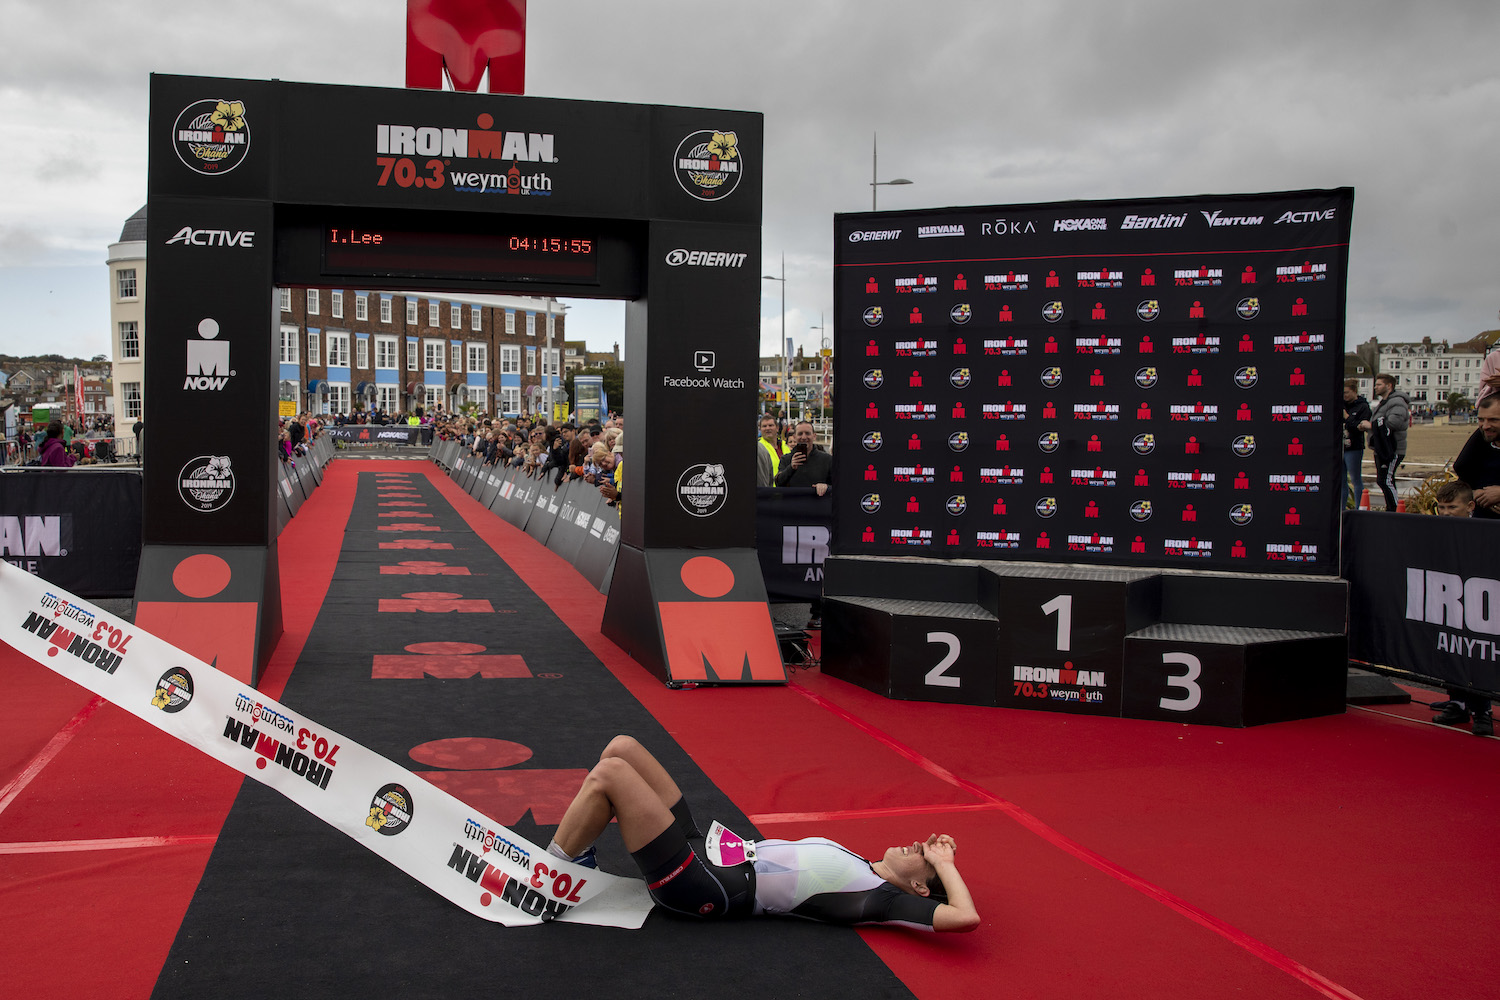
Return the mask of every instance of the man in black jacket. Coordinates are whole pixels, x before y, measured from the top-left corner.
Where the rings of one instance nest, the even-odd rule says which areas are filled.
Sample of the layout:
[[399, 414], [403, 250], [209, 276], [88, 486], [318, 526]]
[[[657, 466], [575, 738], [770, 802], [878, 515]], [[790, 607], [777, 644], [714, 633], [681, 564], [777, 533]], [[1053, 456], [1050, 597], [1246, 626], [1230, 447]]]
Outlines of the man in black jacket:
[[820, 497], [827, 493], [832, 471], [832, 456], [816, 445], [816, 431], [810, 422], [802, 421], [796, 425], [793, 440], [793, 446], [788, 458], [783, 460], [775, 480], [776, 487], [814, 487]]
[[1344, 408], [1343, 454], [1346, 477], [1345, 505], [1350, 507], [1349, 498], [1353, 498], [1352, 506], [1357, 507], [1363, 492], [1362, 475], [1362, 464], [1365, 445], [1365, 433], [1360, 424], [1371, 419], [1371, 411], [1368, 402], [1358, 394], [1358, 382], [1354, 379], [1345, 380], [1343, 392]]
[[1453, 463], [1453, 470], [1460, 480], [1469, 485], [1474, 493], [1474, 516], [1482, 518], [1500, 518], [1500, 393], [1492, 393], [1479, 401], [1477, 412], [1479, 426], [1470, 437]]

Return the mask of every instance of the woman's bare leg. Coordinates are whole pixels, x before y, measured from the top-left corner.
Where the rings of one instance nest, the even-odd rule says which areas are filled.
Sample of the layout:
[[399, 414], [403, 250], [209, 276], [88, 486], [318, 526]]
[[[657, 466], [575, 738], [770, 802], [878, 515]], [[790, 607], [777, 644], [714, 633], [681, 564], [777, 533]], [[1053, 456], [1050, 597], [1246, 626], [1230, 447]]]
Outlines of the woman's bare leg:
[[657, 759], [636, 740], [631, 736], [621, 735], [614, 738], [601, 754], [601, 761], [613, 757], [623, 759], [641, 776], [657, 795], [661, 802], [670, 809], [684, 796], [675, 782]]
[[612, 818], [617, 820], [626, 851], [634, 852], [646, 846], [675, 822], [672, 812], [649, 782], [623, 756], [606, 756], [592, 769], [566, 812], [554, 838], [556, 845], [571, 857], [581, 854], [595, 842]]

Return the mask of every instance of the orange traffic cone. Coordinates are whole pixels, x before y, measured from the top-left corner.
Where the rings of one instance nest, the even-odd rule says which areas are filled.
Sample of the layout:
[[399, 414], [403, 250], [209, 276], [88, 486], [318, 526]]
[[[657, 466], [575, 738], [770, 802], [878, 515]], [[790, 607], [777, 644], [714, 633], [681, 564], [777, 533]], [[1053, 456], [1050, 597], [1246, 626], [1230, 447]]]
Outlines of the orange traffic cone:
[[1407, 508], [1406, 501], [1403, 499], [1398, 499], [1396, 506], [1396, 512], [1406, 512]]
[[1359, 508], [1363, 510], [1370, 510], [1370, 492], [1368, 488], [1363, 488], [1359, 504]]

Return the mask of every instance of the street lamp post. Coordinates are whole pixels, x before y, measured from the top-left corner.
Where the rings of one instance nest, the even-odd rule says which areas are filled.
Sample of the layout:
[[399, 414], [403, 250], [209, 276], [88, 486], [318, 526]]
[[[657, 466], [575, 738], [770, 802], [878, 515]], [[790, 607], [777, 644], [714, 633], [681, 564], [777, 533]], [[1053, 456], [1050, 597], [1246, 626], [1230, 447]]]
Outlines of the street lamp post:
[[[810, 329], [819, 331], [821, 367], [826, 372], [828, 365], [828, 357], [825, 353], [832, 345], [827, 337], [822, 311], [820, 313], [820, 323]], [[820, 379], [819, 393], [820, 403], [820, 424], [826, 423], [826, 392]]]
[[877, 201], [878, 186], [887, 186], [910, 185], [913, 181], [903, 178], [899, 178], [884, 182], [878, 181], [877, 163], [878, 159], [878, 135], [872, 135], [872, 211], [878, 210]]
[[763, 279], [781, 282], [781, 309], [782, 333], [778, 350], [782, 353], [783, 365], [783, 387], [786, 393], [786, 410], [790, 411], [790, 400], [789, 361], [786, 351], [785, 322], [786, 318], [785, 296], [786, 284], [784, 252], [781, 259], [781, 276], [763, 275]]

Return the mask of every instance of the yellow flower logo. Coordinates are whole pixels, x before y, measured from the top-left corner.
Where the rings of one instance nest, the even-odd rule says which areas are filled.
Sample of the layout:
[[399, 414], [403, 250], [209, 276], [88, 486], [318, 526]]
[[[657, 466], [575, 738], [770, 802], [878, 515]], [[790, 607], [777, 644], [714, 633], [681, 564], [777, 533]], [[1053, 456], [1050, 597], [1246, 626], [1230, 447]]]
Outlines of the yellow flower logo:
[[378, 831], [386, 824], [388, 818], [383, 809], [377, 806], [371, 808], [369, 816], [366, 821], [366, 825]]
[[708, 152], [722, 160], [731, 160], [737, 158], [737, 134], [733, 131], [725, 133], [715, 132], [712, 139], [708, 145]]
[[153, 707], [161, 708], [165, 706], [169, 700], [169, 696], [165, 689], [158, 688], [155, 693], [151, 701]]
[[226, 132], [238, 131], [244, 128], [244, 110], [243, 103], [239, 101], [227, 102], [219, 101], [210, 116], [211, 122]]

